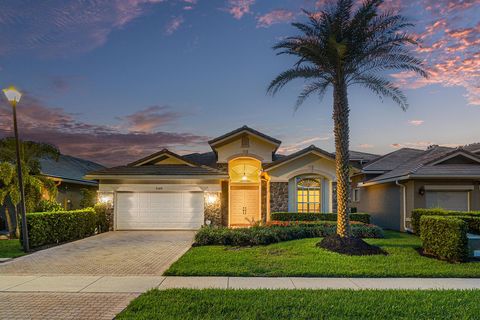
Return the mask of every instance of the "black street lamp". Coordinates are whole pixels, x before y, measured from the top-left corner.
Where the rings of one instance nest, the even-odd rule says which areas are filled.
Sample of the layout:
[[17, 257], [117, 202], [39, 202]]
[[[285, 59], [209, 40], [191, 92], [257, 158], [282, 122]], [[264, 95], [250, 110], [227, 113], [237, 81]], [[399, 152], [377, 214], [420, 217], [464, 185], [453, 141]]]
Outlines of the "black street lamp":
[[22, 228], [23, 244], [23, 248], [25, 252], [29, 252], [29, 244], [27, 224], [26, 213], [25, 198], [25, 194], [23, 180], [22, 169], [19, 140], [17, 123], [16, 110], [16, 106], [22, 96], [21, 93], [12, 86], [12, 87], [3, 90], [4, 94], [11, 105], [13, 110], [13, 115], [14, 129], [16, 148], [16, 154], [17, 170], [19, 186], [21, 197], [20, 209], [20, 213], [22, 220]]

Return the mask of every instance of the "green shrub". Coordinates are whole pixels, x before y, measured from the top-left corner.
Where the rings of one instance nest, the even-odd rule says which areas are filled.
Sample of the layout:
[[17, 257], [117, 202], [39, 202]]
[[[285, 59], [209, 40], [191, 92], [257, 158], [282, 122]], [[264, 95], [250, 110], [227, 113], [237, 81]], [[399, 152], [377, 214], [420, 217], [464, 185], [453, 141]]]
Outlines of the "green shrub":
[[[431, 209], [413, 209], [411, 217], [411, 223], [414, 234], [420, 235], [420, 221], [421, 217], [426, 215], [431, 216], [451, 216], [462, 217], [462, 219], [479, 218], [480, 218], [480, 211], [471, 211], [467, 212], [459, 211], [452, 211], [436, 208]], [[476, 229], [478, 233], [480, 229], [478, 226], [480, 222], [472, 222], [471, 226], [474, 228], [470, 231], [474, 233]]]
[[[275, 212], [271, 214], [271, 220], [284, 221], [337, 221], [337, 213], [309, 213], [287, 212]], [[349, 217], [351, 221], [356, 221], [368, 224], [370, 223], [370, 215], [365, 213], [350, 213]]]
[[27, 213], [27, 222], [30, 246], [32, 248], [41, 246], [61, 243], [81, 239], [95, 234], [102, 231], [102, 220], [104, 219], [102, 213], [97, 213], [92, 207], [80, 210], [47, 212]]
[[39, 201], [36, 208], [36, 212], [46, 212], [63, 211], [64, 209], [62, 205], [55, 200], [49, 200], [43, 199]]
[[[287, 225], [281, 225], [261, 226], [249, 228], [245, 228], [231, 229], [223, 227], [218, 228], [210, 227], [204, 227], [198, 231], [195, 237], [195, 245], [199, 246], [208, 245], [221, 245], [244, 246], [265, 245], [285, 241], [307, 238], [323, 237], [336, 232], [336, 224], [329, 221], [316, 223], [294, 223]], [[383, 238], [383, 230], [376, 225], [352, 224], [352, 235], [363, 238]]]
[[99, 223], [98, 221], [99, 228], [99, 232], [105, 232], [110, 231], [110, 226], [113, 226], [112, 220], [113, 218], [113, 208], [111, 204], [105, 203], [97, 203], [94, 207], [95, 212], [98, 214]]
[[452, 262], [460, 262], [465, 261], [468, 257], [467, 223], [459, 218], [447, 216], [446, 217], [425, 215], [420, 218], [420, 229], [421, 239], [423, 243], [423, 249], [425, 254], [432, 255], [440, 259]]

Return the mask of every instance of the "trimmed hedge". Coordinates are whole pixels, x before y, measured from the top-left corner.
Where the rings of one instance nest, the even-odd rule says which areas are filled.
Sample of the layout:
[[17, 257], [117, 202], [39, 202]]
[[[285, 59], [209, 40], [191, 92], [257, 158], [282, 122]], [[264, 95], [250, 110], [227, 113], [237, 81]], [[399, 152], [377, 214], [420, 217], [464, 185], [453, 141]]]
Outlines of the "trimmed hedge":
[[411, 221], [412, 229], [415, 234], [420, 235], [420, 220], [422, 216], [451, 216], [457, 217], [467, 222], [469, 227], [469, 231], [476, 233], [480, 233], [480, 211], [471, 211], [467, 212], [459, 211], [451, 211], [442, 209], [438, 209], [416, 209], [412, 210]]
[[[291, 224], [287, 226], [261, 226], [249, 228], [239, 228], [237, 229], [204, 227], [198, 231], [195, 237], [195, 246], [214, 245], [250, 246], [261, 245], [265, 245], [285, 241], [307, 238], [323, 237], [336, 232], [336, 224], [331, 222], [323, 222], [321, 223], [306, 223]], [[363, 238], [383, 238], [383, 230], [379, 227], [374, 225], [354, 224], [352, 227], [352, 235]]]
[[[271, 220], [282, 221], [337, 221], [337, 213], [309, 213], [287, 212], [275, 212], [271, 214]], [[368, 224], [370, 223], [370, 215], [366, 213], [350, 213], [349, 216], [351, 221], [356, 221]]]
[[98, 213], [92, 208], [86, 208], [86, 209], [67, 211], [44, 212], [32, 213], [27, 213], [27, 222], [30, 246], [32, 248], [48, 245], [55, 244], [81, 239], [104, 231], [108, 231], [108, 227], [105, 229], [105, 220], [102, 213]]
[[462, 262], [467, 260], [468, 256], [468, 243], [467, 232], [468, 228], [466, 222], [456, 217], [451, 217], [433, 216], [425, 215], [420, 218], [420, 231], [423, 244], [423, 249], [425, 254], [434, 256], [442, 260], [446, 260], [452, 262]]

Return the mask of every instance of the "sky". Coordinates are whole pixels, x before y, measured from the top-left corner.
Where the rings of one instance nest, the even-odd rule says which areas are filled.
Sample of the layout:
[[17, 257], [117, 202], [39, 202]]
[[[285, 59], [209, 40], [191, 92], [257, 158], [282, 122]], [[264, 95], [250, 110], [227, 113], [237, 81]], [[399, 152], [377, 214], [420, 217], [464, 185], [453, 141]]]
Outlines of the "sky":
[[[288, 154], [313, 144], [328, 151], [334, 151], [331, 90], [321, 100], [314, 96], [294, 113], [295, 98], [305, 84], [301, 81], [293, 82], [273, 97], [265, 92], [273, 77], [294, 64], [292, 57], [276, 55], [272, 47], [279, 39], [297, 34], [290, 22], [307, 20], [302, 9], [314, 12], [325, 7], [327, 0], [48, 0], [44, 1], [4, 0], [0, 4], [0, 87], [15, 85], [24, 94], [18, 108], [21, 138], [51, 143], [59, 147], [62, 153], [95, 161], [108, 166], [124, 164], [165, 148], [181, 154], [211, 151], [206, 141], [245, 124], [283, 141], [280, 153]], [[456, 146], [480, 141], [480, 0], [386, 0], [382, 9], [399, 11], [416, 25], [411, 30], [422, 42], [414, 53], [426, 62], [431, 76], [426, 81], [406, 72], [389, 75], [406, 93], [410, 107], [404, 111], [388, 99], [382, 100], [364, 88], [349, 88], [351, 149], [370, 153], [383, 154], [404, 147], [424, 148], [432, 144]], [[11, 109], [3, 98], [0, 102], [0, 137], [12, 135]]]

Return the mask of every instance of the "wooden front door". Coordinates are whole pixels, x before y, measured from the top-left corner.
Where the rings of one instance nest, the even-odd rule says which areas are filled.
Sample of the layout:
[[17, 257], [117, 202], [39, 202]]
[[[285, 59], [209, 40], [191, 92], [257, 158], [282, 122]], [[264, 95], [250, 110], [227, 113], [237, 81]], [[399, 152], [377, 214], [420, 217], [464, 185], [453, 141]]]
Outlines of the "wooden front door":
[[260, 216], [259, 197], [259, 186], [231, 186], [230, 204], [230, 225], [235, 226], [250, 225], [255, 222], [259, 221]]

